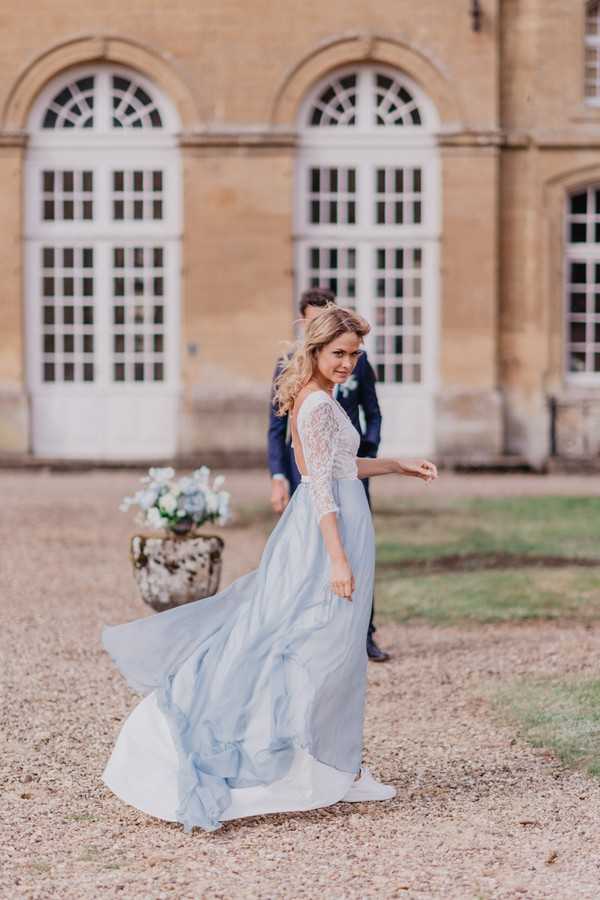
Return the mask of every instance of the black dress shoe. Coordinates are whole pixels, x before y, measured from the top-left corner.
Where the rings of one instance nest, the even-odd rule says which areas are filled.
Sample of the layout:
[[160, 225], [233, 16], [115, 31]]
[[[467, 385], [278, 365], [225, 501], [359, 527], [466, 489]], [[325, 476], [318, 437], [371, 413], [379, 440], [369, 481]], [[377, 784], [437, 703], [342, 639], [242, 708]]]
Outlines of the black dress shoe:
[[384, 662], [390, 659], [390, 654], [382, 650], [376, 643], [372, 636], [367, 636], [367, 652], [369, 660], [376, 662]]

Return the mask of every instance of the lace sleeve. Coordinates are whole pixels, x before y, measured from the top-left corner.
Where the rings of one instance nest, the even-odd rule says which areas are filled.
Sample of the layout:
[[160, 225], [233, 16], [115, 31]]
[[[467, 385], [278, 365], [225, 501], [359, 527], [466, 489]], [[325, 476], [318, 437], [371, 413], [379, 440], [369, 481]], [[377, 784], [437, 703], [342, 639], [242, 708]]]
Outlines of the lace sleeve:
[[298, 420], [298, 430], [302, 445], [302, 450], [310, 479], [310, 488], [318, 521], [327, 513], [339, 511], [332, 493], [332, 475], [337, 437], [340, 428], [330, 401], [324, 401], [319, 403]]

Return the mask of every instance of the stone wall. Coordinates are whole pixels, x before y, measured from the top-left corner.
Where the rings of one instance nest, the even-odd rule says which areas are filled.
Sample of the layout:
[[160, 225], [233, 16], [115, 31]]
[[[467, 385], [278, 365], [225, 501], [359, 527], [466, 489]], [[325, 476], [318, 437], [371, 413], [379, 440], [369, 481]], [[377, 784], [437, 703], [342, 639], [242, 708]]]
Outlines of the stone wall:
[[[179, 109], [184, 179], [184, 226], [182, 297], [182, 393], [179, 445], [182, 456], [232, 449], [262, 453], [270, 375], [282, 341], [292, 335], [294, 281], [292, 221], [297, 107], [308, 87], [329, 71], [344, 64], [382, 62], [406, 72], [429, 96], [439, 112], [442, 191], [438, 384], [436, 388], [438, 457], [493, 459], [505, 451], [542, 466], [552, 447], [549, 397], [560, 397], [556, 444], [559, 453], [598, 454], [593, 420], [597, 391], [582, 397], [565, 380], [562, 281], [564, 197], [571, 185], [600, 178], [600, 111], [583, 103], [583, 3], [566, 4], [560, 0], [484, 0], [481, 33], [472, 31], [468, 3], [440, 3], [436, 0], [386, 0], [372, 5], [359, 0], [274, 4], [265, 0], [246, 2], [104, 3], [54, 1], [51, 16], [46, 4], [32, 0], [25, 20], [16, 0], [6, 0], [0, 70], [0, 187], [2, 191], [0, 266], [3, 294], [0, 340], [0, 453], [26, 453], [29, 435], [22, 287], [22, 180], [27, 112], [44, 83], [70, 66], [87, 61], [118, 62], [136, 67], [163, 88]], [[560, 435], [574, 428], [571, 444]]]

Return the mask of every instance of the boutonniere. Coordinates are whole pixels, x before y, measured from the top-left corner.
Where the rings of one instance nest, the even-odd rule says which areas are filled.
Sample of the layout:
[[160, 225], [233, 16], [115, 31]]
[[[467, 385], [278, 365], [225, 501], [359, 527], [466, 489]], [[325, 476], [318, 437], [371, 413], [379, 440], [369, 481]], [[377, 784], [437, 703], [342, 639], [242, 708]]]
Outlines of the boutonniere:
[[339, 386], [339, 391], [346, 400], [350, 392], [355, 390], [358, 386], [358, 381], [352, 373], [344, 383]]

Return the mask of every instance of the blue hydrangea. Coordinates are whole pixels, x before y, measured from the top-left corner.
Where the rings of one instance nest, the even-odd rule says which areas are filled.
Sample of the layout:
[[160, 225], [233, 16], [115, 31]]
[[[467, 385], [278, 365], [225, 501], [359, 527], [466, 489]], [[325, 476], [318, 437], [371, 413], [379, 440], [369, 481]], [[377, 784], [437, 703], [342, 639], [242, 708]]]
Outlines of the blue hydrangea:
[[206, 499], [203, 492], [198, 490], [193, 493], [182, 494], [179, 499], [182, 508], [188, 515], [201, 517], [204, 513], [206, 509]]

